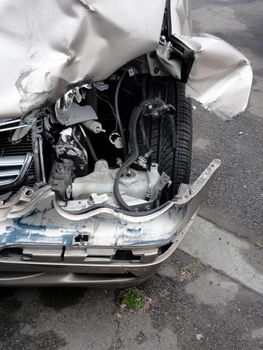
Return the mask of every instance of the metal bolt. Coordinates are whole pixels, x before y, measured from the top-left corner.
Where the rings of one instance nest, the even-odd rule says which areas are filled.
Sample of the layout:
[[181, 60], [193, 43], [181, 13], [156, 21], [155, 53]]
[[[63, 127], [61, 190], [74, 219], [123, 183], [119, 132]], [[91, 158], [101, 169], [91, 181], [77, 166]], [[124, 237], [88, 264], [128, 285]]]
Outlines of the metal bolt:
[[163, 43], [167, 42], [166, 41], [166, 38], [163, 34], [160, 38], [160, 42]]

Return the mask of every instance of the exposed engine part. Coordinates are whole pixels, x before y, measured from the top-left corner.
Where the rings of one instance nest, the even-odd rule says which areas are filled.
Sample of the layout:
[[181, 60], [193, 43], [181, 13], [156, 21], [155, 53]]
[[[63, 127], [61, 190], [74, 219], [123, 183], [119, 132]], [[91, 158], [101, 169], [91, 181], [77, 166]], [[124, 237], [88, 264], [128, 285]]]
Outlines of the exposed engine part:
[[[156, 92], [149, 90], [147, 76], [141, 75], [140, 70], [129, 64], [114, 75], [108, 81], [96, 84], [76, 87], [69, 91], [54, 104], [47, 105], [29, 115], [22, 121], [18, 119], [13, 121], [7, 120], [1, 125], [4, 129], [3, 134], [8, 133], [7, 142], [13, 146], [12, 137], [18, 139], [19, 147], [31, 136], [32, 146], [31, 151], [19, 153], [21, 172], [16, 164], [1, 173], [1, 161], [0, 165], [0, 195], [5, 195], [1, 199], [10, 198], [4, 194], [9, 192], [13, 195], [12, 187], [16, 184], [18, 191], [23, 185], [36, 190], [48, 180], [49, 185], [55, 193], [57, 199], [63, 206], [67, 206], [69, 202], [86, 200], [88, 204], [87, 210], [104, 205], [131, 212], [145, 213], [162, 206], [164, 202], [170, 199], [167, 195], [171, 179], [164, 171], [159, 159], [155, 157], [156, 150], [147, 126], [149, 122], [161, 120], [164, 116], [173, 120], [175, 109], [159, 97], [152, 97]], [[30, 183], [24, 181], [32, 165], [36, 173]], [[1, 180], [6, 181], [6, 175], [10, 175], [5, 192], [1, 192]], [[2, 147], [5, 152], [7, 147]]]
[[[130, 155], [118, 171], [115, 178], [114, 187], [114, 194], [117, 201], [121, 208], [127, 210], [137, 211], [142, 210], [146, 210], [150, 209], [149, 203], [145, 206], [136, 207], [138, 206], [131, 207], [127, 204], [123, 198], [121, 192], [120, 185], [122, 177], [127, 173], [132, 165], [136, 163], [138, 164], [142, 163], [144, 168], [145, 164], [151, 153], [150, 150], [144, 157], [140, 157], [138, 144], [137, 141], [137, 126], [140, 118], [160, 118], [167, 112], [174, 112], [174, 107], [167, 105], [162, 100], [156, 99], [154, 100], [148, 100], [143, 102], [139, 107], [135, 107], [131, 115], [129, 128], [130, 132], [130, 138], [129, 143]], [[151, 205], [153, 206], [156, 200], [160, 197], [161, 193], [165, 186], [170, 184], [170, 179], [168, 175], [164, 173], [161, 177], [161, 181], [158, 185], [159, 192], [156, 192], [155, 198], [152, 198]]]
[[102, 124], [99, 122], [95, 120], [88, 120], [90, 121], [83, 122], [83, 125], [89, 130], [95, 134], [100, 134], [98, 133], [104, 132], [105, 134], [106, 130], [104, 128], [103, 130]]
[[109, 140], [111, 143], [112, 144], [118, 149], [122, 149], [123, 148], [123, 144], [122, 139], [119, 133], [115, 132], [110, 135]]
[[66, 200], [70, 198], [71, 194], [71, 187], [73, 175], [74, 164], [73, 160], [68, 159], [64, 159], [63, 162], [55, 161], [54, 162], [51, 171], [49, 180], [49, 184], [54, 192], [55, 192], [59, 200]]
[[71, 159], [74, 163], [74, 167], [82, 172], [87, 173], [88, 171], [88, 157], [87, 152], [85, 148], [81, 143], [79, 139], [79, 135], [76, 135], [76, 127], [71, 128], [67, 128], [61, 132], [61, 137], [58, 142], [54, 147], [55, 155], [57, 160]]
[[99, 195], [96, 193], [92, 193], [89, 198], [89, 199], [92, 203], [96, 205], [106, 203], [109, 201], [109, 197], [106, 193], [104, 194]]
[[68, 110], [75, 100], [78, 104], [83, 100], [85, 93], [83, 93], [83, 90], [89, 90], [92, 88], [92, 84], [85, 84], [83, 85], [77, 86], [70, 90], [65, 93], [56, 103], [55, 109], [56, 108], [64, 109]]
[[109, 89], [109, 85], [104, 82], [105, 81], [102, 81], [94, 83], [94, 87], [100, 91], [105, 91]]
[[[75, 179], [72, 185], [72, 199], [87, 199], [91, 194], [96, 193], [97, 195], [112, 194], [115, 180], [118, 169], [110, 169], [106, 160], [99, 160], [95, 165], [94, 172], [84, 177]], [[128, 173], [121, 177], [119, 184], [120, 192], [125, 195], [138, 199], [146, 200], [146, 196], [151, 197], [155, 195], [156, 187], [159, 182], [160, 177], [157, 164], [153, 164], [150, 171], [138, 171], [133, 169], [129, 169]]]
[[97, 162], [98, 160], [98, 158], [91, 142], [89, 137], [87, 135], [83, 127], [81, 126], [83, 125], [79, 125], [79, 127], [81, 131], [84, 138], [85, 143], [86, 143], [90, 153], [94, 161]]
[[80, 106], [79, 104], [73, 103], [68, 107], [70, 108], [60, 108], [58, 102], [57, 102], [55, 106], [55, 109], [56, 117], [58, 121], [61, 125], [70, 126], [85, 122], [91, 120], [95, 120], [99, 119], [95, 111], [92, 106], [88, 105], [84, 106]]
[[136, 162], [138, 165], [145, 169], [149, 168], [148, 167], [148, 162], [149, 158], [152, 154], [152, 150], [151, 150], [148, 152], [143, 156], [139, 156], [137, 161]]

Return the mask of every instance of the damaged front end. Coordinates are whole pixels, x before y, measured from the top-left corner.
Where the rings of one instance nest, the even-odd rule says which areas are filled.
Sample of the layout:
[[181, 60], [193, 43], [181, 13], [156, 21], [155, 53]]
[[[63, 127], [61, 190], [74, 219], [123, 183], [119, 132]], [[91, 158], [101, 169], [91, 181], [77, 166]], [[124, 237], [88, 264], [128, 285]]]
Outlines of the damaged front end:
[[1, 285], [52, 285], [63, 284], [67, 285], [122, 286], [140, 283], [151, 276], [161, 264], [169, 258], [184, 238], [195, 218], [202, 202], [205, 198], [220, 164], [220, 160], [214, 160], [192, 186], [182, 186], [174, 199], [157, 210], [152, 212], [143, 213], [137, 212], [131, 213], [109, 206], [104, 206], [94, 209], [88, 200], [70, 201], [63, 207], [58, 203], [52, 190], [48, 187], [42, 189], [37, 193], [28, 195], [25, 188], [21, 189], [18, 195], [10, 207], [6, 209], [1, 219], [1, 254], [0, 258], [1, 270], [0, 277]]
[[[177, 0], [153, 2], [149, 0], [140, 1], [66, 0], [49, 0], [44, 3], [38, 0], [28, 6], [28, 1], [16, 0], [10, 7], [5, 0], [0, 5], [0, 13], [7, 18], [6, 27], [19, 17], [21, 28], [19, 34], [3, 29], [2, 46], [7, 47], [11, 41], [16, 50], [16, 57], [11, 57], [7, 49], [1, 59], [3, 73], [0, 88], [3, 103], [0, 109], [0, 285], [105, 285], [122, 286], [140, 283], [149, 277], [176, 249], [186, 234], [206, 196], [220, 164], [220, 160], [214, 160], [193, 184], [189, 186], [192, 140], [192, 109], [188, 95], [225, 119], [232, 117], [246, 108], [251, 86], [252, 72], [247, 60], [234, 48], [214, 37], [195, 37], [191, 36], [190, 2]], [[141, 12], [134, 16], [139, 6]]]

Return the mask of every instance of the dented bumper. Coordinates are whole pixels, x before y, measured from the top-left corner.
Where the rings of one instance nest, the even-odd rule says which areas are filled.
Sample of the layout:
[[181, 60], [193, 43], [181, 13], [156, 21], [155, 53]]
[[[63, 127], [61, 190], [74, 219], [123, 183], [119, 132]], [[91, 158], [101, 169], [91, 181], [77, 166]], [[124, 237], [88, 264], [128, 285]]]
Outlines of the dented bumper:
[[97, 286], [125, 286], [140, 283], [152, 275], [161, 264], [169, 258], [184, 238], [195, 218], [202, 202], [206, 197], [214, 177], [220, 165], [220, 161], [214, 160], [194, 184], [178, 195], [175, 199], [159, 210], [149, 215], [139, 216], [132, 216], [120, 211], [109, 208], [100, 208], [84, 214], [74, 214], [72, 208], [62, 208], [53, 202], [54, 198], [46, 194], [37, 201], [30, 200], [26, 212], [23, 206], [23, 217], [19, 211], [19, 202], [4, 213], [0, 208], [0, 285], [74, 285]]

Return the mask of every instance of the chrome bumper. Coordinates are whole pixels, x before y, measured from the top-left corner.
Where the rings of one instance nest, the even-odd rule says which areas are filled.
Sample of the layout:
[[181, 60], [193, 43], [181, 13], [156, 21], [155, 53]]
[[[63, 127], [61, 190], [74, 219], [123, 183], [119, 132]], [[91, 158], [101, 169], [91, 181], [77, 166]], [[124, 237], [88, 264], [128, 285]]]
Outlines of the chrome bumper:
[[[214, 160], [192, 186], [188, 187], [185, 192], [180, 194], [175, 199], [160, 210], [147, 216], [133, 216], [107, 208], [101, 208], [85, 214], [75, 215], [67, 208], [61, 208], [56, 203], [52, 206], [48, 196], [49, 206], [43, 207], [48, 198], [34, 202], [34, 210], [30, 209], [30, 214], [25, 215], [25, 208], [23, 208], [24, 217], [19, 214], [19, 210], [5, 212], [6, 218], [2, 217], [0, 208], [0, 286], [13, 285], [43, 286], [48, 285], [105, 286], [115, 286], [121, 287], [141, 283], [152, 275], [160, 265], [170, 257], [184, 238], [195, 218], [202, 202], [206, 197], [214, 177], [220, 165], [220, 161]], [[79, 235], [88, 237], [87, 241], [79, 245], [76, 240]]]

